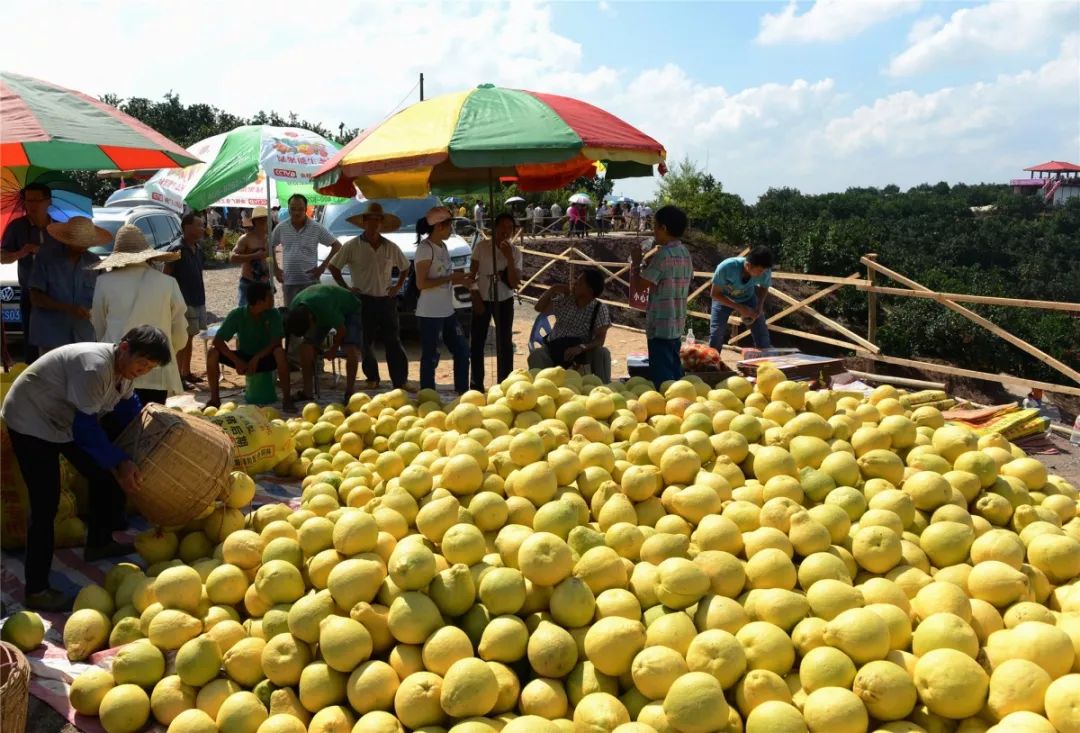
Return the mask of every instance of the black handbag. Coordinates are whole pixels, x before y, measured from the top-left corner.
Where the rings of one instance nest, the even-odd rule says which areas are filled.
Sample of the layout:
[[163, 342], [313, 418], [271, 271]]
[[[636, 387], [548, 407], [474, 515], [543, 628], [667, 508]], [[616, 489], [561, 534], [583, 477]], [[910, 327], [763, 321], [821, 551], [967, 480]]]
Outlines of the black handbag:
[[[571, 359], [567, 359], [565, 353], [570, 347], [583, 345], [588, 340], [580, 337], [563, 337], [552, 339], [548, 335], [545, 339], [545, 345], [555, 365], [567, 368], [584, 365], [587, 361], [587, 352], [581, 353]], [[589, 327], [589, 340], [591, 340], [600, 304], [598, 300], [594, 305]]]

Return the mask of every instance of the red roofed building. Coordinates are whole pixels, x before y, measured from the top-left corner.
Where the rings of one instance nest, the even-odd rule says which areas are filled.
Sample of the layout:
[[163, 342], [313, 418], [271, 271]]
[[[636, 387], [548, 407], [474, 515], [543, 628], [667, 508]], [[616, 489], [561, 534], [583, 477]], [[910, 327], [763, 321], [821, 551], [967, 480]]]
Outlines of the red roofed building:
[[1070, 199], [1080, 197], [1080, 165], [1061, 161], [1049, 161], [1045, 163], [1025, 168], [1031, 175], [1027, 178], [1011, 179], [1010, 184], [1014, 193], [1042, 195], [1048, 203], [1060, 204]]

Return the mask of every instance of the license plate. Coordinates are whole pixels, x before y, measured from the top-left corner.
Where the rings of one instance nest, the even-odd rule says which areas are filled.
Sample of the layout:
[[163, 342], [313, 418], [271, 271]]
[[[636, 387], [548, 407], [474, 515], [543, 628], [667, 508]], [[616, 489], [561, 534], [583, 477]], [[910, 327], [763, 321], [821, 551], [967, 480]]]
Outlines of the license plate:
[[21, 323], [21, 311], [17, 306], [12, 308], [4, 308], [2, 312], [2, 321], [5, 323]]

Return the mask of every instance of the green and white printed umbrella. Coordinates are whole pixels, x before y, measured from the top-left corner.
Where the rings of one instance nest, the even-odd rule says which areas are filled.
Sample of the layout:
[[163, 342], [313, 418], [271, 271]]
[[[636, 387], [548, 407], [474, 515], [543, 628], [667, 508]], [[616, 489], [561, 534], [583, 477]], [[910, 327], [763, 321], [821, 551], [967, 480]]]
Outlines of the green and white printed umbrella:
[[[313, 132], [301, 128], [252, 125], [242, 127], [200, 141], [188, 149], [196, 158], [208, 161], [180, 169], [158, 171], [144, 186], [151, 196], [177, 211], [183, 211], [185, 204], [196, 211], [215, 206], [246, 208], [282, 205], [294, 193], [302, 193], [313, 206], [341, 200], [318, 193], [311, 186], [311, 176], [337, 152], [338, 146]], [[267, 178], [271, 181], [269, 202]]]

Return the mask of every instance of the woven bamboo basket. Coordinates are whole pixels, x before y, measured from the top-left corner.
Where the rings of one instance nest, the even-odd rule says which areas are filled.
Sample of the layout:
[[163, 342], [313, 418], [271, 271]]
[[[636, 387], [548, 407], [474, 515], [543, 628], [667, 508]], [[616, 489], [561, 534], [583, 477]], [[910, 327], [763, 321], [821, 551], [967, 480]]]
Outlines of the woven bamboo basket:
[[4, 733], [21, 733], [25, 731], [28, 708], [30, 668], [25, 656], [14, 646], [6, 642], [0, 642], [0, 719]]
[[136, 462], [142, 477], [142, 491], [130, 498], [138, 510], [149, 522], [166, 527], [183, 525], [203, 513], [213, 502], [226, 496], [229, 488], [229, 474], [233, 467], [234, 449], [231, 439], [217, 426], [203, 419], [177, 412], [156, 404], [148, 404], [142, 412], [121, 434], [115, 443]]

